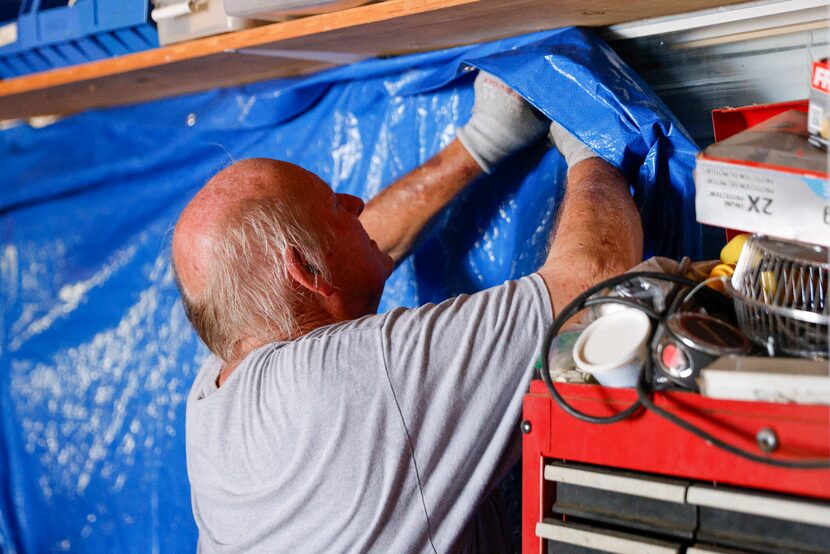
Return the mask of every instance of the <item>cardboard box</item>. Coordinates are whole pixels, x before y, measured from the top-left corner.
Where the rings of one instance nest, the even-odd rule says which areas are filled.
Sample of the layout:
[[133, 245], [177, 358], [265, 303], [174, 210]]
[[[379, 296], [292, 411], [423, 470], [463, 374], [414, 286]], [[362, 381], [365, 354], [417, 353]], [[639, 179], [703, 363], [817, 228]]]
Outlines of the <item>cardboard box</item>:
[[697, 220], [702, 223], [830, 246], [830, 189], [827, 154], [809, 143], [807, 137], [807, 114], [791, 109], [711, 146], [698, 155], [695, 172]]
[[828, 138], [830, 138], [830, 66], [827, 58], [813, 63], [812, 70], [809, 100], [808, 125], [809, 141], [827, 152], [828, 146]]

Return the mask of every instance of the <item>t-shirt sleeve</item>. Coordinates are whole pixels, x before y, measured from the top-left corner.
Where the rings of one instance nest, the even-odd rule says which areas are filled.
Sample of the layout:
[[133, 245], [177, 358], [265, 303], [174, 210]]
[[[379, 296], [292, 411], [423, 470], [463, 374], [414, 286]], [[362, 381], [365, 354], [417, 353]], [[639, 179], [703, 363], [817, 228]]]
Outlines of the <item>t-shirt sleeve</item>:
[[457, 530], [469, 517], [492, 483], [493, 478], [503, 464], [505, 452], [516, 453], [520, 438], [518, 426], [523, 396], [527, 389], [534, 363], [540, 352], [544, 333], [552, 318], [550, 299], [541, 277], [534, 275], [474, 294], [456, 297], [437, 305], [427, 305], [415, 310], [392, 310], [382, 326], [384, 359], [389, 381], [409, 437], [424, 499], [435, 540], [449, 548]]

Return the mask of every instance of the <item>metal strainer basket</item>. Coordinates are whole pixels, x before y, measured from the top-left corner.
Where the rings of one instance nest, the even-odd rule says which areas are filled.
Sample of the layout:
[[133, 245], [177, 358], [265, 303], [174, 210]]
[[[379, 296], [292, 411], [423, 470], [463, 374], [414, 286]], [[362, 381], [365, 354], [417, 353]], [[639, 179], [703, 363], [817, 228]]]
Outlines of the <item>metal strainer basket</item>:
[[771, 355], [787, 354], [810, 357], [828, 357], [828, 322], [830, 318], [830, 261], [826, 247], [774, 239], [761, 235], [754, 235], [746, 241], [728, 288], [732, 294], [740, 328], [754, 341], [767, 348]]

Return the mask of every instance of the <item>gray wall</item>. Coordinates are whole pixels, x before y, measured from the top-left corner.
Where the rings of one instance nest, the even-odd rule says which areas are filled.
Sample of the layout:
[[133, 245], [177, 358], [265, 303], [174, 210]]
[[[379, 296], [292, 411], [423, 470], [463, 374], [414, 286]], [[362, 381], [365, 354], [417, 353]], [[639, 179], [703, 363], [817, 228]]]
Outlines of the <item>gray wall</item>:
[[641, 75], [674, 112], [702, 148], [713, 142], [710, 110], [723, 107], [786, 101], [807, 98], [812, 61], [830, 55], [827, 28], [817, 30], [796, 32], [769, 37], [708, 46], [689, 46], [679, 41], [680, 33], [610, 42], [617, 53]]

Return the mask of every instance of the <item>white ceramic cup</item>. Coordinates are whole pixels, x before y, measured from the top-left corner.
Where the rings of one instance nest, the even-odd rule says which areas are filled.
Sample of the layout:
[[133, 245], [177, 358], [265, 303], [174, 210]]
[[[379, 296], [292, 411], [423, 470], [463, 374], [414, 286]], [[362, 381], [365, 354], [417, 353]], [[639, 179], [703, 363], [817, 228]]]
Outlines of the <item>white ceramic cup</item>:
[[648, 354], [647, 342], [651, 329], [651, 324], [647, 315], [639, 310], [629, 308], [607, 314], [592, 322], [581, 335], [574, 346], [573, 353], [574, 362], [580, 369], [593, 375], [601, 385], [612, 387], [632, 387], [636, 386], [639, 375]]

